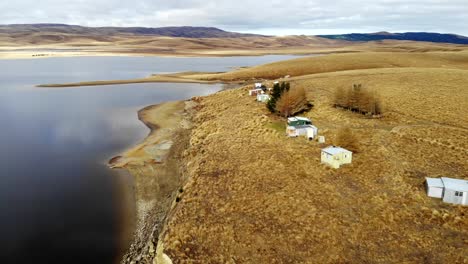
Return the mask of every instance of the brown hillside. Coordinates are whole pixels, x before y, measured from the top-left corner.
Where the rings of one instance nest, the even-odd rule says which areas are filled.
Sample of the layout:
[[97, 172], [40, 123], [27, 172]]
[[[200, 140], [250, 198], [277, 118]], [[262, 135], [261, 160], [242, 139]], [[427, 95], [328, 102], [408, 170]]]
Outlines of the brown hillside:
[[320, 73], [364, 69], [387, 68], [414, 67], [427, 68], [443, 68], [468, 69], [468, 52], [433, 52], [429, 53], [381, 52], [366, 52], [364, 53], [334, 54], [329, 56], [309, 57], [273, 63], [226, 73], [190, 76], [194, 78], [213, 80], [217, 79], [226, 81], [256, 79], [273, 79], [280, 78], [286, 75], [297, 76]]
[[[292, 79], [292, 87], [305, 87], [316, 106], [307, 114], [319, 128], [319, 134], [325, 135], [328, 144], [332, 144], [340, 128], [349, 127], [359, 140], [359, 152], [353, 155], [353, 164], [334, 170], [320, 164], [320, 146], [303, 138], [288, 139], [280, 127], [285, 121], [269, 114], [265, 106], [247, 95], [248, 87], [221, 92], [207, 97], [197, 99], [200, 103], [191, 137], [190, 147], [185, 153], [190, 178], [167, 226], [163, 241], [166, 254], [176, 263], [464, 263], [468, 254], [468, 208], [446, 204], [426, 196], [424, 186], [424, 177], [447, 176], [468, 179], [468, 105], [467, 72], [464, 57], [440, 54], [428, 54], [426, 59], [421, 53], [392, 59], [391, 54], [384, 54], [384, 62], [396, 66], [433, 65], [436, 61], [441, 68], [443, 63], [459, 69], [435, 69], [411, 68], [359, 70], [304, 76]], [[381, 119], [369, 119], [361, 115], [333, 108], [332, 102], [335, 89], [358, 82], [370, 89], [378, 89], [385, 104], [385, 113]], [[302, 62], [309, 66], [295, 69], [301, 72], [336, 69], [350, 69], [353, 62], [341, 59], [347, 56], [333, 56], [287, 62], [289, 66]], [[382, 65], [380, 60], [372, 62], [373, 54], [364, 54], [362, 59], [369, 67]], [[284, 67], [279, 63], [249, 69], [265, 73], [265, 69], [275, 70], [273, 66]], [[309, 61], [321, 60], [320, 67]], [[336, 61], [344, 61], [345, 66], [335, 65]], [[277, 73], [284, 75], [288, 66]]]
[[[167, 36], [140, 34], [132, 33], [132, 30], [146, 32], [146, 29], [131, 29], [121, 32], [114, 28], [106, 28], [90, 29], [79, 27], [63, 29], [59, 26], [48, 31], [44, 29], [6, 30], [0, 30], [0, 57], [17, 58], [15, 57], [27, 58], [39, 53], [43, 53], [47, 56], [107, 55], [116, 54], [160, 55], [181, 56], [223, 56], [246, 55], [283, 54], [343, 53], [368, 51], [385, 52], [422, 52], [445, 51], [459, 51], [466, 50], [467, 46], [406, 41], [389, 41], [362, 43], [328, 39], [310, 36], [294, 36], [276, 37], [220, 32], [205, 38], [204, 32], [198, 37], [193, 37], [190, 30], [175, 38], [171, 28]], [[183, 37], [190, 33], [190, 37]], [[216, 37], [218, 33], [220, 37]]]

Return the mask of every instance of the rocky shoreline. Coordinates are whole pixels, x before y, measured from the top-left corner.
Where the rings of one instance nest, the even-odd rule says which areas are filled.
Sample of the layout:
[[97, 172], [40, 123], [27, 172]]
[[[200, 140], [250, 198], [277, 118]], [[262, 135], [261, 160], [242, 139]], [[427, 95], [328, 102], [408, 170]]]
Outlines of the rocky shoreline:
[[[170, 260], [165, 262], [155, 262], [159, 238], [164, 228], [164, 224], [171, 209], [176, 202], [178, 196], [183, 192], [182, 185], [186, 178], [185, 167], [182, 156], [189, 143], [192, 116], [197, 104], [194, 100], [185, 101], [169, 102], [147, 107], [139, 111], [139, 119], [149, 127], [151, 131], [144, 141], [109, 162], [110, 168], [125, 168], [133, 175], [135, 183], [135, 195], [137, 216], [133, 242], [120, 263], [170, 263]], [[160, 248], [160, 260], [165, 258]]]

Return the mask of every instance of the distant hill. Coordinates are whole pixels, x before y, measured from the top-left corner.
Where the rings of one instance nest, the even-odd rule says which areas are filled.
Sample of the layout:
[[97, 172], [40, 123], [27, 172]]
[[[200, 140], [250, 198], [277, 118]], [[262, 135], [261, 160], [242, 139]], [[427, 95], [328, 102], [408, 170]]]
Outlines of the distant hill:
[[468, 37], [452, 34], [443, 34], [437, 33], [419, 32], [397, 33], [381, 32], [376, 33], [372, 33], [366, 34], [358, 33], [335, 35], [317, 35], [320, 37], [337, 40], [356, 41], [362, 41], [366, 42], [368, 41], [391, 40], [397, 40], [420, 41], [440, 43], [464, 44], [468, 44]]
[[0, 34], [30, 34], [34, 33], [49, 34], [65, 34], [86, 35], [113, 36], [125, 34], [135, 35], [152, 36], [185, 37], [183, 38], [229, 38], [244, 37], [259, 36], [261, 35], [237, 33], [225, 31], [214, 27], [191, 27], [187, 26], [179, 27], [162, 27], [158, 28], [136, 27], [87, 27], [74, 25], [58, 24], [14, 24], [10, 25], [0, 25]]

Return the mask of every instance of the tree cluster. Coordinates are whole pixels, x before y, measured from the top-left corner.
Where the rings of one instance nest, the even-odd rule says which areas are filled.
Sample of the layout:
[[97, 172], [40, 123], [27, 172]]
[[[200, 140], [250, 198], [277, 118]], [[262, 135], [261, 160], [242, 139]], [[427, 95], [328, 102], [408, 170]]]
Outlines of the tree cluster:
[[276, 111], [276, 104], [277, 102], [285, 91], [287, 91], [286, 92], [290, 90], [290, 84], [288, 83], [282, 82], [281, 84], [277, 83], [274, 84], [270, 98], [266, 106], [270, 112], [275, 113]]
[[276, 105], [276, 109], [282, 116], [287, 117], [309, 110], [311, 106], [307, 99], [307, 96], [304, 88], [300, 87], [301, 88], [295, 88], [283, 93], [279, 100], [277, 101]]
[[334, 106], [337, 107], [346, 109], [363, 114], [372, 115], [378, 115], [382, 114], [381, 102], [379, 97], [375, 91], [370, 91], [367, 89], [363, 88], [361, 84], [353, 84], [353, 86], [346, 90], [342, 88], [337, 89], [335, 95]]
[[291, 89], [289, 83], [284, 83], [274, 85], [272, 93], [271, 98], [266, 107], [273, 113], [277, 113], [285, 117], [288, 117], [296, 114], [310, 109], [312, 105], [308, 102], [306, 92], [302, 87], [298, 88]]

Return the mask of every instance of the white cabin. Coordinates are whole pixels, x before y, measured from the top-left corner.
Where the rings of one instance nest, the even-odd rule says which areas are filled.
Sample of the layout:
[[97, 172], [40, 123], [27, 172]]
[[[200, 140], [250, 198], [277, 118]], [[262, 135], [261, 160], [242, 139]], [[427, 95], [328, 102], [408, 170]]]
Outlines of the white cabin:
[[447, 203], [464, 205], [468, 205], [468, 180], [463, 180], [443, 177], [439, 178], [430, 178], [426, 177], [426, 182], [427, 194], [429, 197], [442, 198], [443, 201]]
[[256, 89], [249, 90], [249, 96], [255, 96], [262, 93], [264, 91], [260, 88]]
[[262, 83], [255, 83], [254, 86], [256, 88], [262, 88]]
[[315, 138], [318, 134], [318, 128], [312, 125], [298, 125], [296, 126], [287, 126], [286, 131], [287, 136], [290, 137], [295, 137], [304, 136], [308, 139], [311, 140]]
[[341, 165], [346, 164], [350, 164], [352, 161], [352, 152], [343, 148], [334, 146], [330, 146], [321, 150], [321, 163], [324, 163], [336, 169], [340, 167]]
[[266, 103], [267, 102], [270, 100], [270, 96], [267, 94], [257, 94], [257, 101], [260, 102]]

